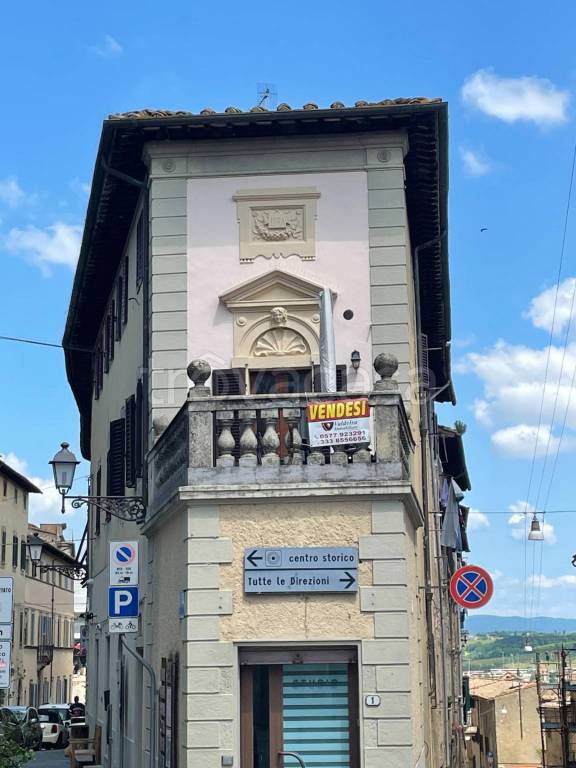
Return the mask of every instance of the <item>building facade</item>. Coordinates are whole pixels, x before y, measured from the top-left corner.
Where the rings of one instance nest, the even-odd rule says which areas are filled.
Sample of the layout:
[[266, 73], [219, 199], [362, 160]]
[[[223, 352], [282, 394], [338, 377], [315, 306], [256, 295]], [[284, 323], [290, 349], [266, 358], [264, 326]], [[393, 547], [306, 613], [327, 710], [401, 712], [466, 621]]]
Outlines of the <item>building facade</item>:
[[[525, 682], [512, 674], [504, 678], [488, 680], [483, 678], [475, 678], [470, 680], [471, 707], [468, 731], [474, 731], [467, 743], [468, 761], [469, 768], [506, 768], [514, 766], [522, 766], [526, 768], [539, 768], [543, 763], [537, 690], [535, 682]], [[546, 765], [554, 765], [547, 760]]]
[[42, 493], [39, 489], [24, 476], [15, 470], [7, 463], [0, 460], [0, 577], [13, 578], [13, 596], [12, 653], [11, 659], [12, 669], [10, 689], [0, 689], [0, 701], [7, 704], [21, 704], [27, 701], [26, 681], [29, 671], [25, 662], [25, 619], [27, 552], [28, 505], [30, 493]]
[[[291, 109], [186, 113], [142, 112], [113, 116], [104, 123], [65, 336], [68, 376], [80, 410], [82, 452], [92, 463], [92, 494], [143, 497], [147, 516], [140, 528], [92, 507], [89, 518], [90, 553], [88, 715], [103, 731], [103, 765], [198, 767], [297, 765], [296, 752], [307, 766], [434, 768], [463, 765], [459, 614], [446, 593], [447, 578], [461, 560], [462, 539], [447, 534], [448, 525], [463, 527], [454, 505], [441, 512], [442, 482], [466, 474], [460, 439], [439, 438], [433, 403], [454, 400], [450, 374], [450, 323], [447, 245], [447, 105], [439, 100], [417, 100]], [[139, 542], [139, 629], [120, 638], [108, 623], [109, 541]], [[292, 549], [294, 557], [358, 557], [357, 572], [339, 574], [349, 587], [329, 592], [297, 571], [295, 591], [270, 592], [266, 578], [249, 572], [262, 556], [277, 564]], [[355, 399], [370, 408], [370, 435], [332, 449], [313, 446], [306, 405]], [[320, 368], [324, 324], [321, 292], [332, 306], [336, 392], [326, 390]]]
[[64, 539], [65, 524], [28, 524], [28, 535], [40, 537], [44, 542], [41, 561], [37, 565], [28, 558], [26, 569], [23, 639], [25, 672], [23, 702], [33, 706], [49, 703], [69, 703], [72, 699], [72, 690], [74, 631], [74, 581], [63, 573], [53, 570], [44, 570], [44, 566], [71, 566], [75, 563], [73, 543]]

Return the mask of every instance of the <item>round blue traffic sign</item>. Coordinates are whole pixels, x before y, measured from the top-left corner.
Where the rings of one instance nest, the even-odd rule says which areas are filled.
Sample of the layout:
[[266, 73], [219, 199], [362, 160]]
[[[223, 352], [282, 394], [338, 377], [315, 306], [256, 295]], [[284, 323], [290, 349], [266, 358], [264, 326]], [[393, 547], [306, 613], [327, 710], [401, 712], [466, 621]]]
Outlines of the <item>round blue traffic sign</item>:
[[457, 570], [453, 575], [450, 581], [450, 592], [453, 599], [462, 607], [470, 609], [479, 608], [487, 604], [493, 595], [493, 583], [490, 574], [484, 569], [478, 566], [470, 565], [466, 565]]

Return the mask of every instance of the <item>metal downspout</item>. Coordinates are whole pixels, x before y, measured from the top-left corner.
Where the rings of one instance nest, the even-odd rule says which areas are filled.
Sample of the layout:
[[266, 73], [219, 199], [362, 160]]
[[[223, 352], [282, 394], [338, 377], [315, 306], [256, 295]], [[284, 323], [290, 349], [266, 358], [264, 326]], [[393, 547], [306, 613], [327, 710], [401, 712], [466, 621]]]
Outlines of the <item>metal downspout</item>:
[[150, 721], [150, 751], [149, 764], [150, 768], [154, 768], [157, 764], [156, 745], [156, 723], [157, 719], [156, 704], [156, 695], [157, 691], [156, 682], [156, 676], [152, 665], [148, 662], [128, 645], [122, 633], [120, 640], [122, 648], [129, 654], [149, 673], [151, 690], [150, 701], [151, 705], [150, 708], [151, 712]]

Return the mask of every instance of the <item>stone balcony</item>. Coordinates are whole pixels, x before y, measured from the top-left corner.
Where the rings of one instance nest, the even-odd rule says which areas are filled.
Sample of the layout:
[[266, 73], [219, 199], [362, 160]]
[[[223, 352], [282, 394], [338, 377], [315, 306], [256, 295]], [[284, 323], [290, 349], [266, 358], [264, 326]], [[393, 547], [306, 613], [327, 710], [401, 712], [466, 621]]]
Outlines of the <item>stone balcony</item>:
[[[371, 495], [384, 486], [410, 484], [414, 442], [402, 398], [392, 377], [397, 368], [397, 361], [391, 356], [379, 355], [374, 365], [381, 378], [370, 392], [307, 393], [242, 396], [213, 396], [205, 383], [211, 372], [207, 362], [195, 361], [188, 367], [189, 376], [194, 384], [184, 405], [158, 437], [149, 455], [148, 467], [149, 493], [147, 525], [151, 523], [158, 512], [176, 499], [219, 500], [234, 498], [337, 495]], [[366, 397], [371, 405], [371, 443], [315, 448], [309, 444], [306, 411], [307, 402], [332, 401], [352, 397]]]

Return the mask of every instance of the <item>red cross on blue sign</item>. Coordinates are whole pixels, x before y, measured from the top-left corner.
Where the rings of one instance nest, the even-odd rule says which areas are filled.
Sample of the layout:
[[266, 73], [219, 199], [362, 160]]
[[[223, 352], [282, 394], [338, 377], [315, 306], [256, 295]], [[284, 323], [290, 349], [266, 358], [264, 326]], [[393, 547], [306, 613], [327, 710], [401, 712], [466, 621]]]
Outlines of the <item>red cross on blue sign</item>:
[[478, 566], [471, 565], [467, 565], [457, 570], [453, 575], [450, 581], [450, 592], [453, 599], [461, 606], [469, 609], [480, 608], [487, 604], [493, 595], [493, 583], [490, 574], [484, 569]]

